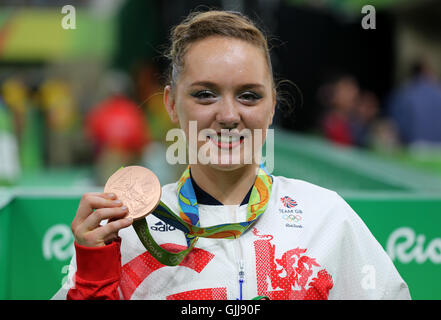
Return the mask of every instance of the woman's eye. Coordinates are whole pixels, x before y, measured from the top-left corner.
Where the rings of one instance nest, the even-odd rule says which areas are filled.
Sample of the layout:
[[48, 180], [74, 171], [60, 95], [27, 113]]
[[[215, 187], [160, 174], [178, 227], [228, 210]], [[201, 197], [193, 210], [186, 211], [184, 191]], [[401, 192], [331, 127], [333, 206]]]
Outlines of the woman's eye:
[[197, 99], [202, 100], [211, 100], [217, 97], [216, 96], [213, 92], [212, 92], [208, 90], [203, 90], [190, 94]]
[[258, 94], [254, 92], [245, 92], [239, 95], [239, 99], [248, 103], [254, 103], [261, 99], [262, 97]]

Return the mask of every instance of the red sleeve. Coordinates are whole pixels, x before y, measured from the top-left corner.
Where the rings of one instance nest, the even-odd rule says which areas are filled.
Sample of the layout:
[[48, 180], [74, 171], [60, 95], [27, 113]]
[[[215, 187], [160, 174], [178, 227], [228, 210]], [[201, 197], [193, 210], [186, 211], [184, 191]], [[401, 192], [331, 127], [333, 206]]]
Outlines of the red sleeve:
[[67, 300], [120, 300], [118, 289], [121, 276], [121, 256], [120, 252], [121, 238], [117, 240], [106, 246], [102, 247], [86, 247], [75, 243], [77, 270], [74, 277], [75, 277], [74, 287], [70, 289], [67, 295]]

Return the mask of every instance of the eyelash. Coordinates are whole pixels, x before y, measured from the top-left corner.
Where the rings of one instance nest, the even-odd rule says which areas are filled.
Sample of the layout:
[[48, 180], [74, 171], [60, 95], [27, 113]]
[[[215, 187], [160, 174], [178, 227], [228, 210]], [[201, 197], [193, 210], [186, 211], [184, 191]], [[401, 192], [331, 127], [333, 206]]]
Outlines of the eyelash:
[[249, 100], [254, 101], [254, 102], [261, 99], [263, 97], [258, 94], [254, 92], [250, 91], [249, 92], [245, 92], [240, 95], [239, 97], [242, 96], [246, 95], [247, 96], [250, 98], [251, 95], [251, 99], [246, 99]]
[[[193, 97], [199, 100], [206, 100], [211, 99], [216, 97], [216, 94], [208, 90], [202, 90], [191, 94]], [[248, 99], [244, 99], [248, 102], [250, 102], [254, 103], [262, 98], [262, 96], [252, 91], [248, 91], [241, 93], [238, 97], [248, 96]]]
[[[190, 94], [194, 97], [201, 100], [209, 99], [215, 97], [215, 94], [210, 91], [206, 90], [203, 90]], [[211, 97], [208, 97], [209, 96]]]

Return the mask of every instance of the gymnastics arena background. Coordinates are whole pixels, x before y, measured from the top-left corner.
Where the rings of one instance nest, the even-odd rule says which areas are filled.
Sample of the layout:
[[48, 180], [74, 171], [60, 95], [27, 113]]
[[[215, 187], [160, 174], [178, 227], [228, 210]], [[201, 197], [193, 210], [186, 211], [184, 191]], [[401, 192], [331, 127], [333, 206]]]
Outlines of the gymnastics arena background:
[[[164, 184], [175, 181], [184, 166], [167, 164], [164, 159], [169, 142], [165, 141], [166, 131], [173, 128], [162, 105], [161, 84], [165, 64], [161, 56], [161, 45], [166, 43], [167, 30], [201, 2], [172, 0], [162, 1], [6, 1], [0, 0], [0, 299], [49, 299], [65, 283], [74, 241], [70, 226], [83, 192], [102, 191], [107, 177], [122, 165], [140, 164], [153, 170]], [[268, 33], [274, 35], [272, 58], [276, 76], [295, 82], [296, 88], [282, 86], [284, 97], [274, 123], [274, 174], [300, 179], [337, 191], [360, 216], [389, 255], [409, 287], [412, 299], [441, 299], [441, 106], [438, 80], [441, 73], [440, 21], [441, 7], [439, 1], [370, 1], [375, 10], [375, 20], [363, 20], [370, 11], [362, 11], [364, 1], [204, 1], [206, 6], [242, 11], [266, 25]], [[398, 116], [408, 103], [395, 98], [400, 89], [412, 91], [412, 77], [419, 77], [429, 72], [430, 83], [417, 100], [419, 109], [436, 106], [405, 121]], [[347, 126], [330, 127], [326, 121], [335, 111], [348, 110]], [[126, 136], [112, 130], [112, 122], [122, 118]], [[115, 99], [116, 94], [123, 95], [124, 99]]]

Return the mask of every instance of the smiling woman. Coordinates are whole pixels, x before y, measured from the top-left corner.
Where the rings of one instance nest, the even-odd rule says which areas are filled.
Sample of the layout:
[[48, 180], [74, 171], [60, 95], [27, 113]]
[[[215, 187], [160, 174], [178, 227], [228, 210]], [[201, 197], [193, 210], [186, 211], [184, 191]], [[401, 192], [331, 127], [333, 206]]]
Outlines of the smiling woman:
[[[188, 152], [198, 154], [199, 150], [204, 144], [208, 144], [211, 154], [219, 157], [212, 159], [208, 166], [198, 164], [192, 165], [191, 170], [193, 177], [201, 187], [209, 193], [220, 198], [221, 202], [228, 204], [240, 203], [254, 180], [254, 175], [249, 173], [255, 172], [259, 166], [259, 159], [255, 159], [252, 164], [246, 165], [243, 160], [249, 156], [244, 154], [245, 150], [243, 147], [244, 137], [239, 134], [246, 128], [250, 133], [246, 138], [254, 142], [254, 132], [260, 133], [259, 150], [263, 144], [262, 138], [266, 136], [266, 132], [272, 121], [276, 102], [272, 79], [265, 62], [265, 56], [259, 48], [241, 39], [228, 38], [223, 36], [211, 36], [194, 43], [187, 49], [184, 64], [175, 84], [166, 86], [164, 93], [164, 102], [172, 120], [179, 123], [189, 140], [189, 123], [194, 120], [197, 125], [197, 131], [198, 137], [201, 130], [210, 129], [217, 134], [207, 135], [207, 141], [198, 140], [197, 149]], [[222, 172], [226, 170], [240, 173], [240, 180], [247, 180], [245, 188], [232, 194], [235, 199], [230, 200], [223, 197], [234, 183]], [[233, 163], [236, 153], [242, 161]], [[216, 185], [210, 186], [210, 181], [217, 181]], [[235, 179], [239, 179], [238, 173]], [[208, 176], [212, 177], [207, 181]]]
[[[409, 290], [386, 253], [351, 207], [336, 193], [304, 181], [272, 175], [261, 162], [259, 154], [273, 119], [277, 99], [267, 42], [264, 35], [248, 18], [237, 12], [210, 11], [202, 13], [193, 13], [171, 31], [169, 83], [164, 87], [164, 103], [172, 121], [179, 124], [188, 142], [197, 135], [196, 143], [188, 143], [188, 153], [199, 155], [201, 150], [210, 152], [209, 162], [192, 161], [178, 182], [162, 186], [161, 203], [151, 216], [135, 221], [134, 228], [126, 228], [133, 224], [126, 216], [127, 210], [110, 194], [86, 194], [82, 199], [72, 225], [75, 241], [76, 255], [72, 258], [70, 276], [76, 284], [61, 289], [55, 298], [82, 299], [249, 299], [266, 297], [272, 299], [410, 299]], [[145, 245], [143, 232], [155, 239], [156, 246]], [[166, 224], [174, 228], [157, 228]], [[251, 142], [254, 150], [245, 148]], [[109, 223], [100, 225], [107, 218]]]

